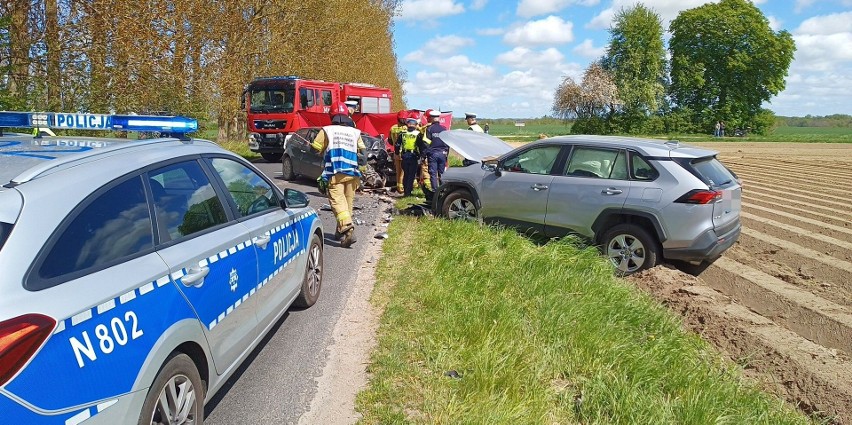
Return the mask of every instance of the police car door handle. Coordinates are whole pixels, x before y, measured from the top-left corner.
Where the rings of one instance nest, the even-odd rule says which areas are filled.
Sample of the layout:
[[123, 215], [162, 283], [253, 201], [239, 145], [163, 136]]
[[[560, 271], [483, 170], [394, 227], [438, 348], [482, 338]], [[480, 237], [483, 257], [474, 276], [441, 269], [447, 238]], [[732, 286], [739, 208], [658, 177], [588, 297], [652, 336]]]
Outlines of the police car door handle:
[[261, 235], [254, 240], [254, 244], [262, 249], [266, 249], [266, 247], [272, 238], [268, 235]]
[[623, 191], [619, 189], [612, 187], [605, 189], [600, 192], [605, 195], [617, 195], [623, 193]]
[[187, 273], [181, 280], [184, 286], [189, 287], [194, 286], [198, 287], [203, 284], [203, 280], [209, 273], [209, 267], [191, 267], [187, 272]]

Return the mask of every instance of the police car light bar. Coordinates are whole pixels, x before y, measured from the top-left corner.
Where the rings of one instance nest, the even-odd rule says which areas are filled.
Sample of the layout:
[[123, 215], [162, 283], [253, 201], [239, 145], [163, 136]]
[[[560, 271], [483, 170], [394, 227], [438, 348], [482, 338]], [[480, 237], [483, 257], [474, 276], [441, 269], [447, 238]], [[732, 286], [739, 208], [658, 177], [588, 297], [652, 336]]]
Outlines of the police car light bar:
[[197, 120], [178, 116], [113, 115], [97, 114], [41, 112], [37, 113], [19, 112], [0, 112], [0, 128], [42, 128], [86, 130], [159, 132], [174, 133], [188, 133], [196, 131], [198, 127]]

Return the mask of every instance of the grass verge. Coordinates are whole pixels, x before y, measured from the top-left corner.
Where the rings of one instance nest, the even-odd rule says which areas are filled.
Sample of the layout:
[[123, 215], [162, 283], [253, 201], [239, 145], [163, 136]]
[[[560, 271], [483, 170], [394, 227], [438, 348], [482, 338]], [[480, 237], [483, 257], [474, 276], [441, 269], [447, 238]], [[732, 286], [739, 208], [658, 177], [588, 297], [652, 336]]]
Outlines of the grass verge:
[[512, 231], [494, 230], [474, 224], [425, 218], [399, 217], [393, 221], [378, 270], [373, 302], [383, 309], [377, 350], [372, 355], [370, 384], [358, 397], [357, 408], [363, 415], [362, 423], [507, 424], [595, 423], [600, 424], [746, 424], [809, 424], [808, 418], [743, 381], [735, 365], [725, 361], [697, 336], [684, 332], [676, 318], [639, 291], [615, 277], [594, 249], [581, 250], [566, 242], [553, 242], [539, 247]]

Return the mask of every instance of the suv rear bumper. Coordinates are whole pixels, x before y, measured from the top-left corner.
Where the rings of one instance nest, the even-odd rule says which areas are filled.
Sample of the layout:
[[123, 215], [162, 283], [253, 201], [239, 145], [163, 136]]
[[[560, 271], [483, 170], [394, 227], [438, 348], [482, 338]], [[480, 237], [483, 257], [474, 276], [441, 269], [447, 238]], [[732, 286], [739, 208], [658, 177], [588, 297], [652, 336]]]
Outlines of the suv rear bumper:
[[717, 236], [714, 229], [709, 230], [698, 237], [691, 247], [685, 248], [663, 249], [663, 257], [670, 260], [697, 261], [711, 260], [718, 257], [736, 242], [741, 232], [741, 224], [738, 222], [736, 226], [725, 234], [721, 236]]

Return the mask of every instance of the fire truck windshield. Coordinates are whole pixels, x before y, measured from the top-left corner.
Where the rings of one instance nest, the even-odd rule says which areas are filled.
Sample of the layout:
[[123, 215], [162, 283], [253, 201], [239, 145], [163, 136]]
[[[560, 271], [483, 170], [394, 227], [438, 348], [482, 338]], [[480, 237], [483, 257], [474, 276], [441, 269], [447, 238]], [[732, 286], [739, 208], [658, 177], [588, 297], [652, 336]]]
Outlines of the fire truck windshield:
[[251, 96], [250, 113], [287, 112], [288, 113], [293, 112], [294, 108], [295, 90], [292, 88], [257, 88], [250, 91]]

